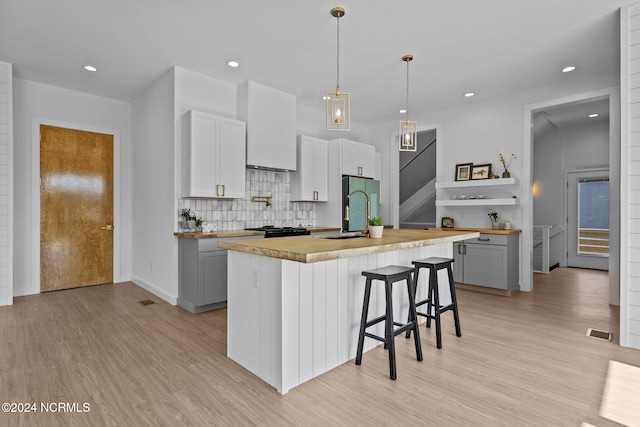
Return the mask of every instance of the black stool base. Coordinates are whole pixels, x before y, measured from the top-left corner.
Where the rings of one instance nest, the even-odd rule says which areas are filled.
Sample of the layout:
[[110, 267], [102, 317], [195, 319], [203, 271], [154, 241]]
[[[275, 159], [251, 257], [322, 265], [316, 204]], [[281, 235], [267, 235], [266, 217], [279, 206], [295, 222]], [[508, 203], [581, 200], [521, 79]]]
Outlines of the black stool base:
[[[395, 336], [404, 332], [410, 333], [413, 329], [417, 361], [423, 361], [416, 310], [414, 281], [412, 279], [414, 268], [394, 265], [361, 272], [366, 278], [364, 298], [355, 365], [361, 365], [365, 336], [382, 342], [389, 351], [389, 362], [390, 378], [396, 380], [396, 373]], [[409, 300], [409, 314], [407, 323], [403, 324], [393, 321], [392, 285], [396, 282], [406, 280]], [[368, 320], [368, 313], [372, 280], [379, 280], [385, 282], [385, 290], [386, 306], [384, 315]], [[366, 332], [366, 329], [381, 322], [385, 322], [385, 337]]]
[[[427, 329], [431, 327], [431, 319], [435, 319], [436, 333], [436, 342], [438, 350], [442, 348], [441, 324], [441, 314], [447, 311], [453, 311], [455, 327], [457, 336], [461, 338], [461, 332], [458, 309], [452, 270], [452, 264], [454, 260], [450, 258], [432, 257], [411, 262], [415, 266], [414, 281], [414, 292], [416, 292], [418, 282], [419, 272], [421, 268], [429, 268], [429, 279], [428, 290], [426, 299], [415, 303], [416, 308], [423, 305], [427, 304], [427, 312], [424, 313], [416, 311], [416, 315], [425, 317], [427, 319], [426, 324]], [[437, 272], [442, 269], [446, 269], [448, 273], [449, 288], [452, 302], [448, 305], [444, 306], [440, 305], [439, 292]], [[406, 336], [409, 339], [411, 331], [407, 329]]]

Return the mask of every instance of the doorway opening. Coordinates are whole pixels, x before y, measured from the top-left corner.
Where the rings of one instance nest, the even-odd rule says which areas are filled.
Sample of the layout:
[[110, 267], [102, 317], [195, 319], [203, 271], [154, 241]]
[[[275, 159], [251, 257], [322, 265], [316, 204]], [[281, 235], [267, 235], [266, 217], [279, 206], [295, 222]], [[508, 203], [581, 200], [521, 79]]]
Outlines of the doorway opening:
[[[533, 138], [532, 142], [533, 158], [532, 178], [533, 184], [533, 208], [534, 254], [533, 271], [548, 272], [538, 266], [572, 266], [585, 268], [608, 269], [609, 212], [610, 208], [608, 171], [610, 146], [609, 111], [609, 97], [597, 97], [547, 107], [533, 113]], [[606, 229], [607, 254], [586, 253], [587, 249], [595, 251], [597, 245], [603, 243], [602, 237]], [[588, 230], [588, 225], [594, 225], [595, 220], [600, 231]], [[597, 182], [580, 184], [580, 180], [597, 180]], [[606, 227], [601, 226], [606, 219]], [[537, 261], [541, 255], [542, 262]]]
[[418, 132], [418, 150], [414, 152], [399, 152], [399, 185], [398, 189], [399, 199], [399, 228], [408, 228], [419, 229], [432, 228], [436, 226], [436, 191], [435, 187], [436, 179], [436, 129]]

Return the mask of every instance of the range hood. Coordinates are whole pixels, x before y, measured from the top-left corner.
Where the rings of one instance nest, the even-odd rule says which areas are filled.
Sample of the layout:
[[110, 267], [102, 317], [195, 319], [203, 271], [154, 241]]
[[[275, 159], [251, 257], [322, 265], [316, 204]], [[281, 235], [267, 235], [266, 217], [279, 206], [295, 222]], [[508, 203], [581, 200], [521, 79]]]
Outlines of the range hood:
[[238, 86], [238, 118], [246, 122], [247, 136], [246, 164], [248, 168], [255, 168], [282, 171], [296, 170], [296, 134], [297, 112], [296, 96], [252, 81], [246, 81]]

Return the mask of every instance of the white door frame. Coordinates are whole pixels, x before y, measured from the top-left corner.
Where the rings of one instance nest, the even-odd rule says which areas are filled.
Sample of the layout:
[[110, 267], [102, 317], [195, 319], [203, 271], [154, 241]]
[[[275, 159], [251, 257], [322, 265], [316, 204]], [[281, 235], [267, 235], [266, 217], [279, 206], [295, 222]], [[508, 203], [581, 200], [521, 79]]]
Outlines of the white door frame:
[[521, 289], [525, 291], [533, 290], [533, 261], [531, 248], [533, 243], [533, 196], [532, 192], [533, 176], [533, 141], [532, 126], [534, 113], [554, 106], [572, 103], [595, 98], [609, 98], [609, 157], [610, 179], [610, 217], [611, 221], [610, 234], [609, 291], [609, 303], [616, 305], [621, 304], [620, 285], [620, 178], [621, 159], [620, 94], [619, 87], [611, 87], [603, 89], [525, 105], [523, 109], [523, 154], [522, 199], [522, 207], [523, 221], [521, 237], [522, 241], [521, 262]]

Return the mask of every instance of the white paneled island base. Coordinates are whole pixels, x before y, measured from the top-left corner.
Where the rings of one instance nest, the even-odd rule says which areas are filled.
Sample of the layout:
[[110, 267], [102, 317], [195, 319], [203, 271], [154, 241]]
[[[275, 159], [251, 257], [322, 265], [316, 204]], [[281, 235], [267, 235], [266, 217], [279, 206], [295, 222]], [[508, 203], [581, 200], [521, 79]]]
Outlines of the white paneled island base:
[[[236, 251], [231, 248], [228, 253], [228, 357], [235, 361], [276, 388], [279, 393], [284, 394], [294, 387], [350, 360], [355, 358], [363, 299], [365, 278], [361, 275], [362, 271], [392, 264], [410, 266], [412, 261], [431, 256], [452, 257], [452, 242], [448, 242], [308, 263]], [[393, 291], [394, 316], [401, 321], [406, 320], [408, 308], [408, 298], [404, 281], [395, 285]], [[369, 318], [384, 314], [384, 287], [382, 283], [373, 282]], [[448, 303], [446, 271], [441, 271], [442, 303]], [[428, 274], [421, 274], [418, 298], [425, 299]], [[366, 338], [364, 351], [368, 351], [378, 345], [378, 341]], [[383, 323], [379, 323], [376, 331], [368, 330], [383, 336]], [[452, 241], [470, 237], [465, 234]], [[375, 239], [351, 239], [371, 241]]]

